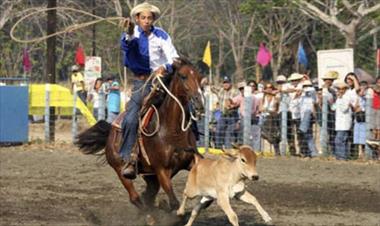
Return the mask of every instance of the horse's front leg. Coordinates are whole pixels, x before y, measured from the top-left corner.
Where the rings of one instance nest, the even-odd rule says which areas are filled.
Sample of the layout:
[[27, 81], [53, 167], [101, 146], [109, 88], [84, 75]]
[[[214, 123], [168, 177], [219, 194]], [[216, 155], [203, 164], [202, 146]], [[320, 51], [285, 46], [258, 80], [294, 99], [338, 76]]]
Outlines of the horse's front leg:
[[143, 203], [140, 198], [140, 197], [135, 188], [132, 181], [128, 179], [125, 178], [121, 173], [121, 169], [117, 167], [115, 170], [119, 178], [123, 185], [127, 190], [129, 195], [130, 201], [133, 204], [140, 210], [144, 211], [145, 209], [145, 207]]
[[158, 179], [156, 175], [146, 175], [148, 176], [143, 176], [143, 178], [145, 181], [147, 186], [145, 190], [142, 194], [142, 198], [146, 207], [148, 208], [152, 208], [154, 206], [154, 202], [160, 187], [160, 185]]
[[175, 195], [172, 185], [171, 180], [171, 170], [163, 169], [161, 169], [156, 172], [156, 173], [161, 186], [168, 196], [169, 200], [170, 209], [171, 211], [176, 210], [178, 209], [180, 204], [178, 200]]

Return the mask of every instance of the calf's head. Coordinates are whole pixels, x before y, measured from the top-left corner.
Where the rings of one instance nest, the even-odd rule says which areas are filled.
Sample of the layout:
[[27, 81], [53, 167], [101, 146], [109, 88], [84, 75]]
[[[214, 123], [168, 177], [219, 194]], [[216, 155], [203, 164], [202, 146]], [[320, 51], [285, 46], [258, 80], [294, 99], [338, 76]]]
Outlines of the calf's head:
[[258, 174], [256, 170], [256, 166], [257, 156], [251, 147], [247, 145], [243, 145], [235, 148], [239, 149], [238, 150], [230, 152], [226, 155], [228, 155], [234, 158], [234, 161], [236, 161], [237, 170], [241, 173], [241, 177], [245, 179], [254, 180], [258, 180], [259, 178]]

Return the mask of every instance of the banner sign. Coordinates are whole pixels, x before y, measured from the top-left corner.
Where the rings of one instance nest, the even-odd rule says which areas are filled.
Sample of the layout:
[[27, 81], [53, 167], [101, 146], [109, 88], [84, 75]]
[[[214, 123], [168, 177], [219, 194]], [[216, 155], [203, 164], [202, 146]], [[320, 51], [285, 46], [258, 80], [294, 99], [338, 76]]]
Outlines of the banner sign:
[[329, 71], [336, 71], [340, 74], [336, 81], [344, 81], [346, 74], [350, 72], [354, 72], [354, 54], [353, 49], [332, 49], [330, 50], [323, 50], [317, 51], [318, 76], [319, 87], [322, 87], [323, 82], [321, 78]]
[[96, 79], [101, 77], [101, 57], [93, 56], [86, 56], [85, 59], [84, 75], [85, 83], [86, 87], [89, 87], [87, 88], [88, 92], [90, 90], [88, 88], [92, 88], [94, 83]]

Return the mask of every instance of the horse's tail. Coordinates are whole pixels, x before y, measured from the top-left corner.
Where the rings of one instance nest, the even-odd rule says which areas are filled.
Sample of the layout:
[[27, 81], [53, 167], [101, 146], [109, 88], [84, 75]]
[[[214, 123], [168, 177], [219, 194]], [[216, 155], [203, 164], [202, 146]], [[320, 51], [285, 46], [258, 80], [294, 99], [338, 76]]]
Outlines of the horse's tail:
[[107, 141], [108, 137], [112, 127], [109, 123], [104, 120], [100, 120], [93, 126], [76, 136], [76, 139], [74, 143], [79, 148], [82, 153], [87, 154], [101, 155], [105, 153], [104, 152], [100, 153], [99, 152], [105, 148]]

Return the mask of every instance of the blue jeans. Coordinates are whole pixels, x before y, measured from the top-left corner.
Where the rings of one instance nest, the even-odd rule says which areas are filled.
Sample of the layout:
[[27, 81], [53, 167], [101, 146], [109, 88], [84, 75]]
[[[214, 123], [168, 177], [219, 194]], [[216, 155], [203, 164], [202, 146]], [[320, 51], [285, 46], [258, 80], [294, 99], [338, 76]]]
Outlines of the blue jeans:
[[335, 144], [335, 155], [337, 160], [347, 160], [348, 155], [349, 157], [348, 148], [348, 143], [347, 145], [348, 139], [349, 131], [336, 131]]
[[231, 144], [233, 140], [233, 134], [236, 124], [237, 118], [235, 117], [224, 117], [222, 116], [217, 122], [216, 127], [215, 142], [216, 148], [222, 148], [224, 145], [224, 148], [231, 148], [232, 146]]
[[148, 83], [144, 90], [142, 88], [146, 81], [140, 80], [134, 80], [132, 83], [133, 85], [131, 98], [128, 103], [126, 110], [126, 114], [122, 124], [123, 132], [123, 142], [120, 149], [120, 155], [124, 160], [128, 160], [135, 144], [137, 139], [138, 122], [139, 112], [142, 106], [143, 99], [150, 91], [151, 87], [151, 83]]
[[107, 117], [106, 121], [111, 124], [117, 117], [119, 114], [119, 112], [114, 112], [108, 111], [107, 113]]

